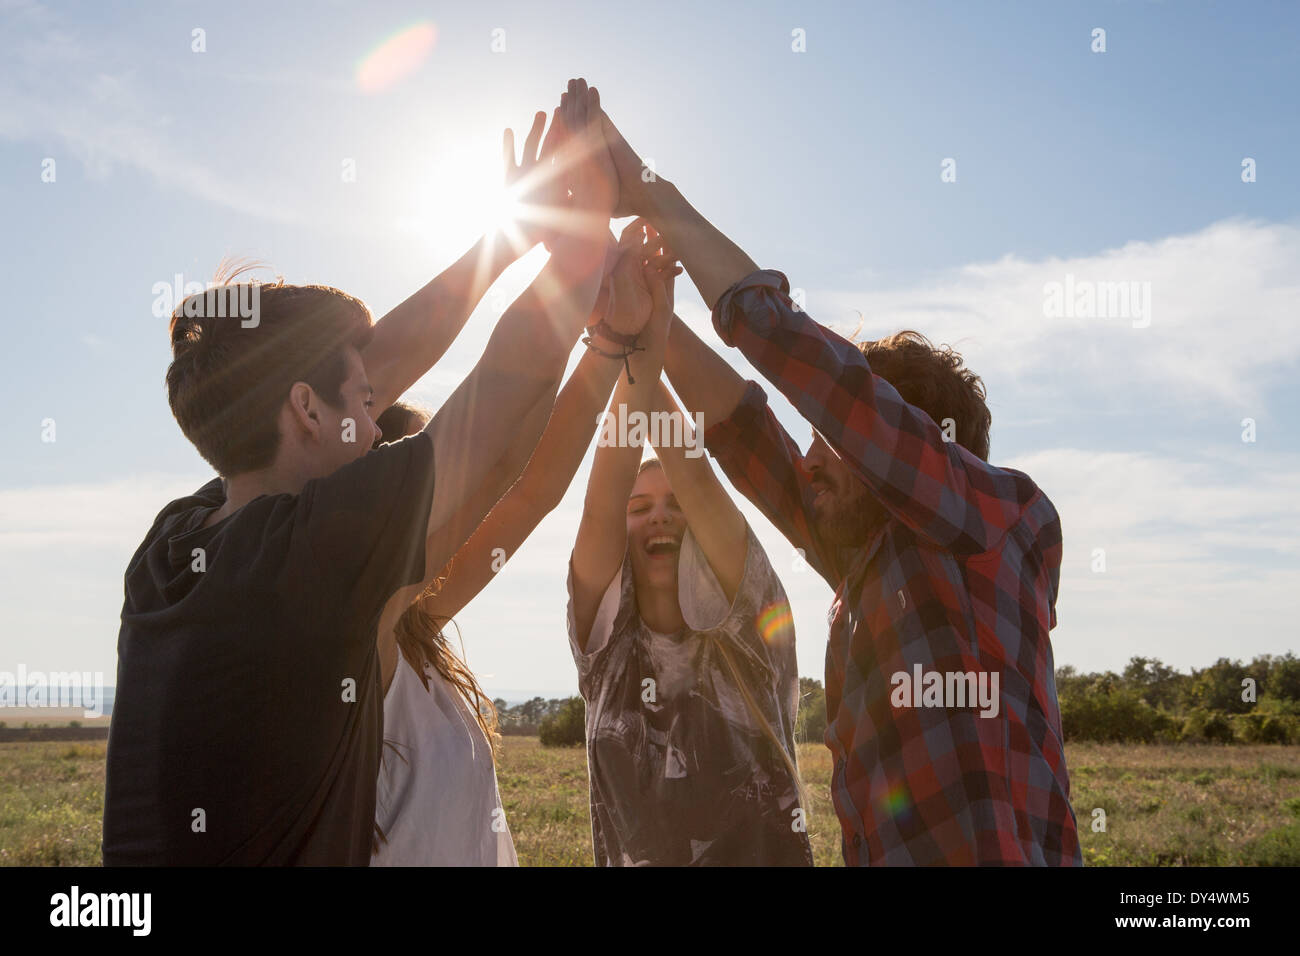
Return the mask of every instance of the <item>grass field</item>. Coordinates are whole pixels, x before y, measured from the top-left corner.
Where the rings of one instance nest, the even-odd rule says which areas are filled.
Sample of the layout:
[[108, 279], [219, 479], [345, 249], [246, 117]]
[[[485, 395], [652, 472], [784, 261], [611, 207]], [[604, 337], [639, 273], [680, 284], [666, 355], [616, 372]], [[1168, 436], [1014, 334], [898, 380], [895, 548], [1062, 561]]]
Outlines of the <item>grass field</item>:
[[[1086, 863], [1093, 865], [1300, 865], [1300, 747], [1078, 744], [1067, 747], [1073, 798]], [[98, 865], [105, 743], [0, 743], [0, 865]], [[498, 780], [521, 865], [591, 865], [585, 753], [580, 749], [543, 749], [536, 738], [506, 737]], [[829, 798], [830, 754], [822, 745], [800, 745], [800, 765], [813, 798], [808, 827], [817, 865], [840, 865], [839, 832]], [[1096, 808], [1105, 811], [1106, 832], [1093, 832]]]

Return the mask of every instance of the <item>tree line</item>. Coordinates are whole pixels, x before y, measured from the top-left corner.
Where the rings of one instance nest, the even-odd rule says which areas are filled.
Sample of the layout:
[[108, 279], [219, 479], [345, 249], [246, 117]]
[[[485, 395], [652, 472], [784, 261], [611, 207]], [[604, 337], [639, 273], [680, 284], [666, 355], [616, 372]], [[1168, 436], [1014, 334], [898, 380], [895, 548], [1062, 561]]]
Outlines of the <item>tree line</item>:
[[[1181, 672], [1152, 657], [1134, 656], [1122, 672], [1082, 673], [1069, 664], [1056, 669], [1055, 680], [1064, 736], [1067, 741], [1127, 742], [1267, 743], [1274, 744], [1300, 744], [1300, 659], [1290, 652], [1281, 656], [1259, 655], [1247, 663], [1222, 657], [1207, 667]], [[575, 746], [584, 744], [585, 710], [581, 697], [547, 700], [538, 697], [510, 708], [504, 700], [496, 700], [501, 734], [539, 736], [545, 746]], [[801, 676], [795, 734], [798, 742], [822, 742], [827, 723], [825, 692], [820, 680]]]

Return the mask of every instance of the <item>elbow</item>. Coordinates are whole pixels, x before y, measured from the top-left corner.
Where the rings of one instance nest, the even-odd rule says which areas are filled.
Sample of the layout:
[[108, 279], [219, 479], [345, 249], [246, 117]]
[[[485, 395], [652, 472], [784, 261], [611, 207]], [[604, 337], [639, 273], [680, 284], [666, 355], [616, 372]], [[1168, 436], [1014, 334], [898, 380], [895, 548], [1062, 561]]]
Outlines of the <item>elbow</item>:
[[514, 513], [526, 516], [526, 538], [559, 504], [563, 494], [554, 494], [552, 489], [536, 487], [526, 476], [512, 488], [509, 495]]
[[553, 485], [544, 487], [525, 487], [523, 491], [528, 501], [531, 511], [538, 515], [539, 521], [558, 508], [567, 488]]

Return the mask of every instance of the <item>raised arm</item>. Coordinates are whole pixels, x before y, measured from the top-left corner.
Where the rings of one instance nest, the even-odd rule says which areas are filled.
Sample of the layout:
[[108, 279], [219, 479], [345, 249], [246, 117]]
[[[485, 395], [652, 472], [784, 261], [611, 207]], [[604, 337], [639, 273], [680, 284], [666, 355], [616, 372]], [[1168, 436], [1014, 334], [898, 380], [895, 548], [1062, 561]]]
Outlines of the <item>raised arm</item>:
[[[535, 280], [500, 320], [480, 361], [426, 427], [435, 444], [435, 485], [427, 532], [432, 537], [477, 490], [489, 469], [504, 455], [521, 420], [541, 397], [550, 405], [573, 342], [595, 304], [603, 272], [608, 223], [616, 189], [607, 153], [600, 147], [598, 97], [580, 81], [571, 81], [561, 104], [556, 163], [564, 172], [572, 205], [565, 230], [552, 241], [552, 257]], [[426, 554], [426, 567], [441, 567], [455, 550], [455, 543], [445, 543]]]
[[694, 209], [668, 180], [656, 175], [647, 180], [642, 176], [643, 164], [606, 115], [602, 114], [602, 126], [605, 140], [618, 176], [620, 192], [618, 213], [634, 213], [646, 218], [676, 253], [707, 305], [711, 308], [724, 292], [739, 279], [757, 270], [757, 266], [747, 254]]
[[737, 371], [696, 335], [694, 331], [678, 317], [674, 316], [666, 350], [664, 368], [673, 386], [691, 413], [702, 413], [706, 429], [728, 419], [740, 403], [746, 391], [746, 382]]
[[585, 454], [621, 365], [591, 351], [584, 355], [557, 398], [548, 423], [522, 475], [494, 505], [452, 559], [445, 582], [437, 593], [426, 600], [426, 608], [434, 615], [450, 618], [461, 611], [494, 577], [540, 523], [560, 503]]
[[683, 321], [675, 317], [668, 343], [665, 371], [690, 412], [703, 415], [706, 446], [736, 489], [747, 497], [803, 555], [805, 560], [835, 587], [834, 554], [818, 535], [812, 508], [814, 494], [798, 447], [768, 407], [765, 394], [756, 383], [747, 382]]
[[515, 163], [513, 131], [507, 129], [504, 135], [505, 183], [516, 195], [520, 207], [531, 211], [531, 215], [513, 231], [498, 229], [481, 237], [459, 260], [376, 322], [372, 338], [362, 355], [378, 409], [388, 407], [435, 364], [448, 349], [487, 290], [509, 265], [546, 237], [545, 225], [561, 215], [563, 176], [554, 164], [561, 127], [558, 108], [545, 144], [541, 141], [547, 114], [538, 111], [524, 143], [522, 162]]
[[[688, 525], [729, 601], [734, 601], [742, 580], [748, 543], [746, 523], [741, 513], [723, 487], [703, 454], [691, 455], [687, 450], [700, 447], [690, 421], [678, 406], [664, 383], [659, 380], [653, 398], [653, 412], [661, 416], [672, 416], [674, 423], [670, 429], [651, 429], [652, 436], [658, 439], [656, 453]], [[680, 433], [675, 425], [681, 423]]]
[[993, 466], [954, 441], [949, 441], [926, 412], [907, 403], [887, 380], [873, 373], [861, 349], [818, 323], [791, 302], [785, 277], [777, 272], [763, 271], [742, 279], [720, 299], [714, 311], [714, 324], [723, 340], [740, 348], [750, 362], [772, 382], [833, 448], [874, 497], [895, 518], [935, 544], [958, 553], [977, 554], [994, 548], [1041, 492], [1025, 474]]
[[988, 464], [945, 436], [925, 412], [906, 403], [888, 381], [873, 373], [859, 348], [814, 321], [790, 301], [787, 280], [778, 272], [760, 271], [743, 251], [699, 214], [665, 178], [653, 177], [646, 183], [639, 174], [640, 161], [608, 119], [602, 118], [605, 139], [619, 177], [621, 203], [646, 216], [672, 246], [713, 312], [715, 329], [726, 344], [735, 346], [777, 387], [835, 450], [884, 508], [919, 534], [943, 547], [963, 553], [980, 553], [994, 547], [1039, 492], [1026, 476]]
[[[598, 445], [589, 478], [583, 513], [571, 558], [576, 639], [579, 648], [585, 648], [601, 597], [621, 565], [626, 551], [626, 507], [643, 451], [638, 445]], [[645, 246], [634, 236], [642, 225], [636, 221], [626, 229], [620, 243], [627, 247], [614, 272], [614, 309], [648, 315], [642, 339], [645, 351], [633, 357], [635, 385], [621, 378], [610, 401], [611, 414], [623, 406], [628, 412], [650, 408], [661, 371], [672, 306], [672, 274], [661, 275], [653, 262], [648, 261], [650, 236]]]

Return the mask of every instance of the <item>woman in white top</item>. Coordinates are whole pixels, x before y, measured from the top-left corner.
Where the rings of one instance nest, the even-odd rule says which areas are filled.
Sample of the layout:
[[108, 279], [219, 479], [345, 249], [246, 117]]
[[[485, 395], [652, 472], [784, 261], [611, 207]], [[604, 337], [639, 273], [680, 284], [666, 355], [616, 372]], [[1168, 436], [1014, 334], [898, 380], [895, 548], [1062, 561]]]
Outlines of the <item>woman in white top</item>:
[[[469, 669], [448, 644], [443, 629], [458, 610], [439, 598], [438, 587], [447, 580], [446, 574], [410, 602], [410, 594], [396, 593], [381, 616], [379, 650], [384, 685], [384, 741], [376, 792], [376, 831], [371, 866], [517, 866], [517, 858], [498, 792], [494, 758], [498, 740], [495, 708]], [[377, 422], [383, 434], [395, 440], [421, 431], [430, 413], [401, 401], [382, 413]]]
[[[384, 749], [377, 786], [376, 843], [371, 865], [518, 865], [498, 790], [494, 766], [495, 710], [465, 663], [452, 652], [442, 630], [494, 577], [542, 519], [559, 504], [590, 443], [598, 417], [623, 366], [623, 346], [595, 331], [587, 351], [551, 406], [537, 406], [519, 433], [535, 435], [547, 422], [535, 449], [520, 442], [505, 456], [472, 499], [437, 535], [462, 544], [440, 575], [394, 593], [380, 618], [378, 648], [384, 688]], [[640, 222], [631, 224], [607, 256], [607, 272], [591, 319], [620, 337], [637, 334], [650, 312], [637, 293], [646, 286], [640, 272], [677, 268], [659, 261], [649, 264], [650, 242]], [[396, 440], [421, 430], [430, 413], [407, 403], [397, 403], [376, 420], [386, 440]]]

